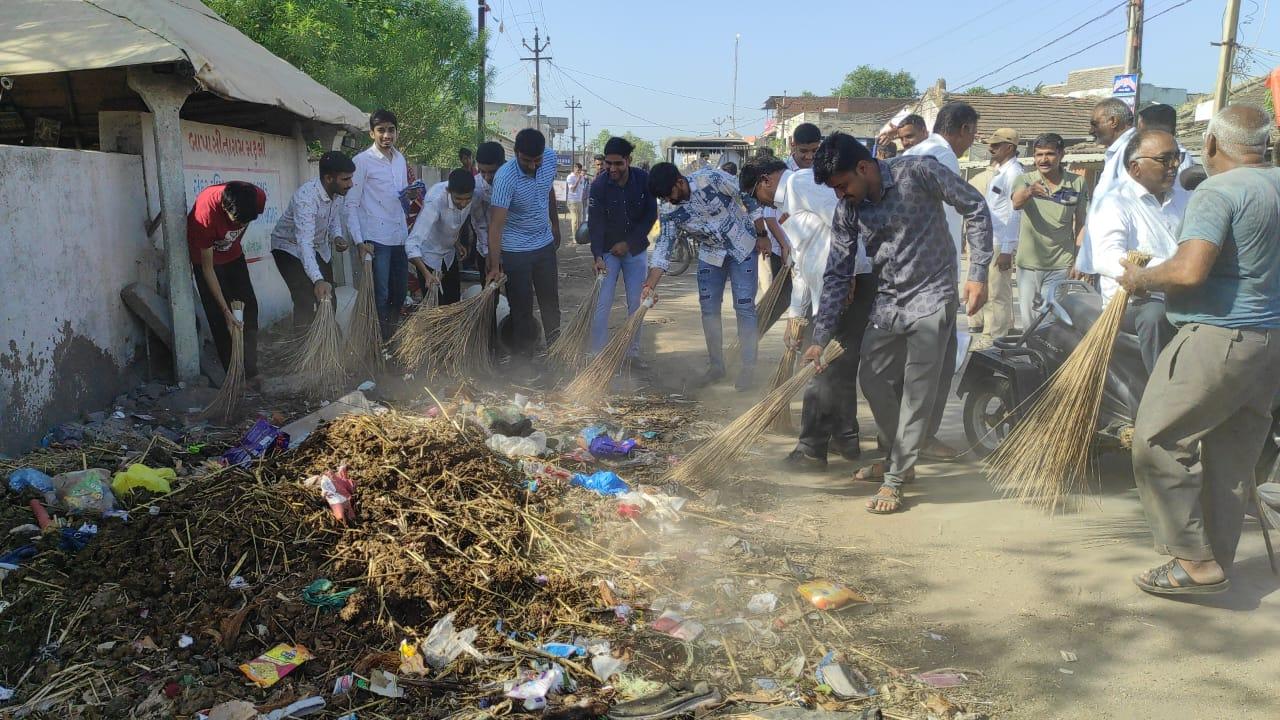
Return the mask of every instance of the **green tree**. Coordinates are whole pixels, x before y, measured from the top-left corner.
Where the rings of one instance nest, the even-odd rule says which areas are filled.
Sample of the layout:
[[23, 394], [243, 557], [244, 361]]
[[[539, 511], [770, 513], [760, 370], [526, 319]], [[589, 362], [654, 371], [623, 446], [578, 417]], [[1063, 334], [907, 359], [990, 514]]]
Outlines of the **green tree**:
[[815, 97], [815, 93], [809, 90], [805, 90], [800, 93], [800, 97]]
[[896, 73], [864, 64], [856, 68], [845, 76], [844, 81], [831, 92], [835, 95], [845, 97], [873, 97], [908, 98], [917, 96], [915, 80], [907, 71], [901, 70]]
[[973, 86], [963, 91], [963, 95], [988, 95], [992, 94], [990, 90], [983, 86]]
[[1014, 85], [1012, 85], [1006, 88], [1006, 93], [1012, 95], [1040, 95], [1043, 91], [1044, 83], [1039, 83], [1034, 88], [1030, 88]]
[[[632, 164], [639, 165], [647, 163], [651, 165], [659, 161], [657, 149], [651, 141], [645, 140], [628, 131], [619, 136], [629, 141], [634, 147], [632, 155]], [[592, 152], [602, 152], [608, 140], [616, 135], [604, 128], [598, 134], [592, 144]]]
[[400, 148], [409, 157], [424, 163], [445, 166], [455, 165], [458, 147], [474, 145], [475, 135], [472, 107], [478, 91], [477, 66], [484, 48], [475, 31], [468, 11], [460, 0], [205, 0], [207, 5], [240, 31], [367, 112], [382, 106], [396, 113], [400, 123]]

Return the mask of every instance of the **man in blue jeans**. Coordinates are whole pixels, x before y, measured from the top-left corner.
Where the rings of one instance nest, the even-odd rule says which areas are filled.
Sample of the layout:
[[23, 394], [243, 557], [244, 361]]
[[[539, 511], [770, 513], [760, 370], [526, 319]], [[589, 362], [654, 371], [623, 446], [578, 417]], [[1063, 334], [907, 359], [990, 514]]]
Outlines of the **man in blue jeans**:
[[680, 231], [690, 234], [698, 245], [698, 282], [702, 321], [709, 357], [709, 366], [701, 385], [712, 384], [725, 376], [721, 314], [725, 282], [730, 282], [743, 363], [735, 387], [739, 392], [749, 390], [753, 383], [757, 348], [757, 319], [754, 299], [757, 289], [757, 252], [768, 253], [770, 248], [768, 238], [757, 238], [752, 221], [741, 202], [738, 184], [734, 178], [717, 169], [705, 167], [684, 177], [673, 164], [664, 162], [654, 166], [650, 172], [648, 186], [652, 196], [665, 201], [660, 213], [660, 233], [649, 261], [650, 269], [641, 300], [654, 292], [667, 267], [672, 247]]
[[[624, 138], [611, 137], [604, 147], [604, 172], [597, 176], [590, 186], [588, 206], [588, 227], [596, 272], [606, 274], [596, 305], [591, 338], [591, 353], [599, 353], [607, 342], [609, 319], [618, 277], [622, 275], [625, 286], [628, 314], [634, 313], [638, 309], [647, 271], [648, 233], [657, 217], [656, 199], [648, 190], [648, 172], [630, 165], [633, 145]], [[628, 353], [634, 368], [645, 369], [638, 359], [640, 340], [638, 332]]]
[[546, 147], [545, 136], [535, 128], [525, 128], [515, 136], [515, 157], [504, 164], [495, 175], [490, 202], [488, 267], [486, 281], [493, 283], [505, 273], [515, 354], [530, 359], [538, 342], [536, 326], [533, 321], [533, 300], [536, 292], [546, 343], [551, 344], [559, 333], [560, 316], [558, 290], [557, 252], [561, 239], [553, 182], [556, 175], [557, 153]]

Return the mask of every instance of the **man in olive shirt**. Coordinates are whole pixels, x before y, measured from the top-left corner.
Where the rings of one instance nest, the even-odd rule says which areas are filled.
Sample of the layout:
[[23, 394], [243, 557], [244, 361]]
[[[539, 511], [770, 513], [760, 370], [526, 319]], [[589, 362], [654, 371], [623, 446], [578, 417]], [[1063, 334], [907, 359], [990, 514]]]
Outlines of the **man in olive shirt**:
[[1014, 182], [1012, 196], [1014, 210], [1021, 211], [1020, 231], [1016, 257], [1021, 327], [1027, 329], [1059, 283], [1068, 277], [1074, 264], [1085, 225], [1085, 214], [1089, 201], [1084, 179], [1073, 173], [1064, 172], [1060, 162], [1065, 148], [1062, 137], [1052, 132], [1038, 136], [1032, 148], [1036, 171], [1021, 176]]

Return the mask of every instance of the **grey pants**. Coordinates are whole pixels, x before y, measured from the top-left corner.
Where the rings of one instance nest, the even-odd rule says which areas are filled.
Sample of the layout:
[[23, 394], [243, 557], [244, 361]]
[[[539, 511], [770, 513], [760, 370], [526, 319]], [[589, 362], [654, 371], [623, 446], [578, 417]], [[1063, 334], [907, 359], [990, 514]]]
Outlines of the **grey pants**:
[[[955, 302], [949, 302], [936, 311], [901, 328], [883, 328], [870, 325], [866, 328], [862, 348], [860, 375], [862, 388], [879, 430], [891, 442], [884, 483], [886, 487], [898, 489], [907, 473], [914, 469], [927, 435], [949, 345], [953, 341], [957, 308]], [[901, 395], [894, 390], [901, 386]]]
[[1226, 570], [1231, 568], [1240, 536], [1248, 493], [1245, 483], [1252, 483], [1255, 467], [1270, 426], [1273, 401], [1280, 386], [1280, 330], [1235, 330], [1200, 324], [1184, 325], [1159, 358], [1139, 409], [1134, 436], [1133, 463], [1142, 505], [1153, 534], [1157, 553], [1194, 561], [1215, 560]]
[[1144, 365], [1148, 374], [1152, 373], [1161, 351], [1172, 339], [1176, 330], [1167, 319], [1165, 301], [1161, 298], [1135, 298], [1130, 299], [1121, 322], [1120, 331], [1137, 335]]
[[1023, 331], [1028, 328], [1052, 296], [1058, 283], [1068, 278], [1068, 269], [1050, 270], [1036, 270], [1018, 267], [1017, 276], [1020, 321]]

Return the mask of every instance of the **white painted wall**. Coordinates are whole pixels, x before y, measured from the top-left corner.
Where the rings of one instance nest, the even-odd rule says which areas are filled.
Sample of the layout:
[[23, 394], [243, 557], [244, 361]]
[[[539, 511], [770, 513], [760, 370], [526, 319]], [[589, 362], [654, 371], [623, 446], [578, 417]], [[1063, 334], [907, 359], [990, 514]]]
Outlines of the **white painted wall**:
[[0, 450], [14, 451], [41, 437], [51, 424], [75, 418], [83, 408], [100, 408], [132, 382], [126, 371], [145, 341], [144, 330], [121, 302], [120, 289], [135, 281], [154, 282], [160, 258], [147, 241], [144, 228], [146, 218], [142, 158], [132, 155], [0, 145], [0, 264], [5, 282], [0, 283]]

